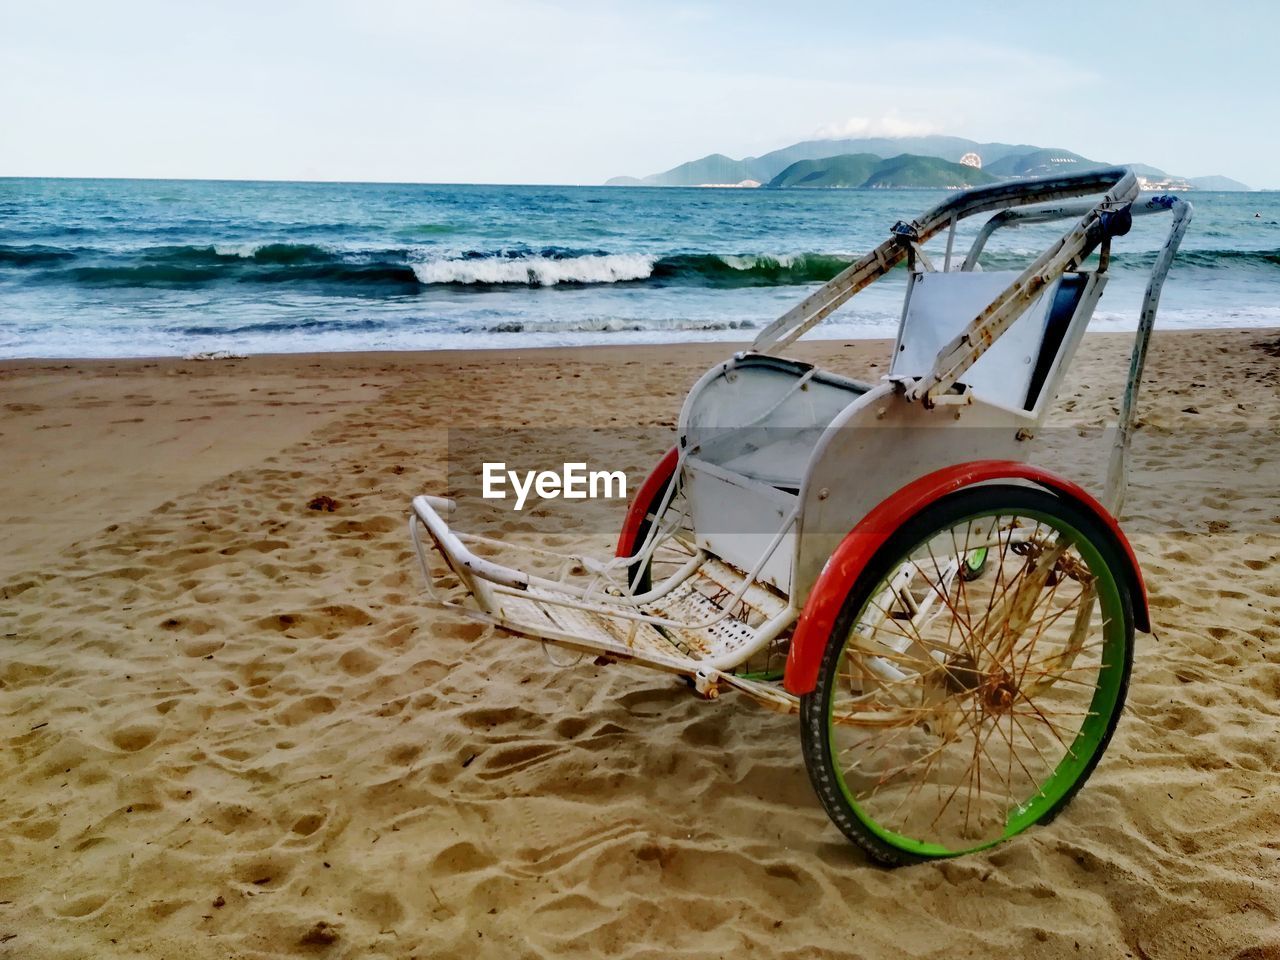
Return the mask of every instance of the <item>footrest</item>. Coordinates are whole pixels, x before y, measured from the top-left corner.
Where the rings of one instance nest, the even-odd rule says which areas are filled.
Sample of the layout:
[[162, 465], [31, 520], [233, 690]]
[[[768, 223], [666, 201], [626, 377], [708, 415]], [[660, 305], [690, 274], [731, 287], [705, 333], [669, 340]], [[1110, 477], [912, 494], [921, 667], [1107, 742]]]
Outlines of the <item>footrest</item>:
[[[784, 598], [756, 582], [744, 583], [744, 575], [734, 567], [704, 553], [693, 556], [684, 573], [646, 595], [646, 603], [634, 602], [626, 589], [626, 568], [616, 562], [571, 556], [453, 532], [440, 514], [452, 512], [452, 504], [442, 498], [420, 496], [414, 499], [410, 530], [429, 588], [435, 600], [516, 632], [575, 648], [685, 674], [734, 669], [778, 638], [795, 620], [795, 612]], [[495, 559], [479, 557], [466, 543], [482, 544], [497, 555], [527, 553], [558, 561], [560, 579], [541, 578]], [[432, 563], [418, 530], [425, 527], [438, 562]]]

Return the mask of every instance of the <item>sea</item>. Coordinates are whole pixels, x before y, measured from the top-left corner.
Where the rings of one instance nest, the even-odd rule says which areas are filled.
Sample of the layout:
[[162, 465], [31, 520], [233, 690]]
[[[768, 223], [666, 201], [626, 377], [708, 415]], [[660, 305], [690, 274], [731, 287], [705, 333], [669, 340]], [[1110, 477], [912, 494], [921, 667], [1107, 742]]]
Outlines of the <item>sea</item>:
[[[58, 179], [0, 179], [0, 357], [113, 357], [462, 348], [490, 348], [724, 340], [743, 341], [884, 238], [895, 221], [916, 217], [948, 195], [932, 190], [802, 190]], [[1158, 325], [1167, 329], [1280, 326], [1280, 192], [1191, 192], [1196, 213], [1164, 292]], [[1110, 284], [1093, 320], [1092, 330], [1133, 330], [1148, 269], [1168, 227], [1168, 217], [1145, 217], [1115, 247]], [[892, 337], [900, 312], [906, 275], [899, 269], [842, 308], [809, 336], [846, 339]], [[983, 261], [989, 269], [1021, 265], [1051, 241], [1055, 229], [1042, 225], [997, 232]], [[962, 251], [981, 221], [975, 217], [958, 234]]]

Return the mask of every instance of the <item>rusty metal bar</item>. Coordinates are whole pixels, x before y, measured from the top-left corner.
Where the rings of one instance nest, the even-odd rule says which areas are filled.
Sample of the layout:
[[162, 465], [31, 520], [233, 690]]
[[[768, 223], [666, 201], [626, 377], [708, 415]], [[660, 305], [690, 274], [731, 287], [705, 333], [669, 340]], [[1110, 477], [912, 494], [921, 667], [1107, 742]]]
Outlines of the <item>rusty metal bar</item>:
[[940, 350], [932, 371], [906, 390], [909, 399], [930, 401], [946, 392], [985, 352], [1043, 291], [1064, 272], [1077, 266], [1107, 235], [1103, 218], [1108, 213], [1121, 211], [1136, 198], [1138, 191], [1137, 176], [1126, 170], [1106, 194], [1072, 230], [1060, 238], [1028, 267], [951, 342]]
[[884, 242], [829, 281], [803, 301], [773, 322], [758, 335], [752, 345], [754, 351], [769, 354], [776, 354], [793, 342], [848, 300], [898, 264], [906, 255], [908, 249], [894, 238]]

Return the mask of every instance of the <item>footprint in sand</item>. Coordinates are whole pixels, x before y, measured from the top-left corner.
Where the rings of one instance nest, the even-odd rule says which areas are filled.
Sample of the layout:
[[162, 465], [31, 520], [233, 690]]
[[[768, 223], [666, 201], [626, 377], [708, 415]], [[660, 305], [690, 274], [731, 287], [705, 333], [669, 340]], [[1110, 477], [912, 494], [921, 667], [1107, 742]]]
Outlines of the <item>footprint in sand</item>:
[[157, 738], [159, 734], [159, 728], [150, 724], [137, 723], [118, 728], [110, 734], [110, 739], [113, 744], [120, 749], [127, 752], [137, 752], [151, 745]]
[[324, 813], [309, 813], [301, 816], [291, 826], [291, 832], [301, 837], [309, 837], [323, 826], [327, 818]]
[[332, 713], [337, 709], [338, 701], [330, 697], [319, 695], [313, 695], [292, 702], [277, 714], [279, 721], [286, 726], [294, 726], [303, 724]]
[[497, 862], [495, 858], [483, 851], [474, 844], [467, 841], [460, 841], [443, 849], [430, 862], [431, 873], [437, 872], [445, 875], [472, 872], [486, 868]]
[[195, 638], [181, 641], [180, 648], [185, 656], [196, 658], [203, 658], [211, 656], [223, 648], [226, 644], [222, 640], [215, 638]]
[[338, 659], [338, 665], [343, 671], [352, 676], [359, 677], [364, 676], [372, 672], [382, 665], [382, 659], [362, 648], [355, 648], [343, 653]]
[[81, 893], [68, 898], [58, 901], [51, 907], [51, 911], [57, 916], [68, 919], [80, 919], [88, 917], [98, 912], [112, 898], [112, 893], [104, 891]]
[[278, 850], [269, 854], [256, 856], [240, 863], [233, 869], [233, 878], [241, 884], [261, 889], [281, 886], [288, 878], [295, 864], [294, 857], [282, 855]]

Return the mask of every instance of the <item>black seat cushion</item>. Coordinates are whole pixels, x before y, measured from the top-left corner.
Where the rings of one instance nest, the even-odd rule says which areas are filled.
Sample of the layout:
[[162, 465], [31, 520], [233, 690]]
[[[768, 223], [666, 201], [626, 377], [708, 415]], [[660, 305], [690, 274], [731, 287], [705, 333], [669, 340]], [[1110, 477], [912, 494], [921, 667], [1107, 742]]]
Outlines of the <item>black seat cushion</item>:
[[1024, 407], [1028, 410], [1033, 410], [1081, 299], [1087, 274], [1064, 274], [1055, 290], [1053, 301], [1046, 313], [1045, 330], [1040, 349], [1030, 381]]

